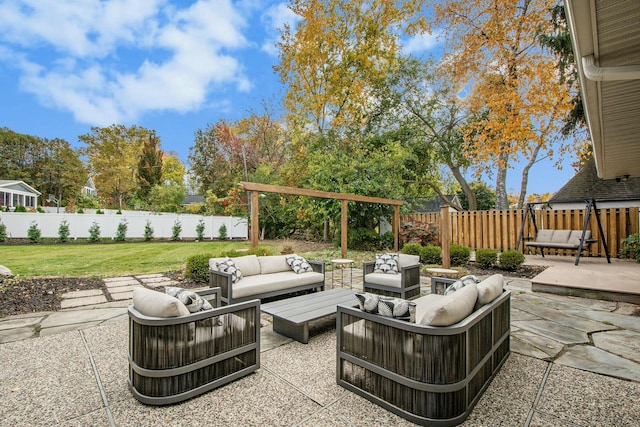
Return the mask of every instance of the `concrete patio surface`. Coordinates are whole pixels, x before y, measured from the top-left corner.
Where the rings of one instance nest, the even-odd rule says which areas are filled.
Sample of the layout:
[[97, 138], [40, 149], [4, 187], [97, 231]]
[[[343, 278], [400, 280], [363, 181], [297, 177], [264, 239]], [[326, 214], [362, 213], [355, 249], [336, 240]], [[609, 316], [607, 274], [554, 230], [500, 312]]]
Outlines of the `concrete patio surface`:
[[[261, 367], [256, 373], [183, 403], [164, 407], [144, 406], [134, 399], [127, 388], [128, 364], [128, 327], [126, 309], [130, 301], [124, 299], [56, 312], [11, 316], [0, 320], [0, 426], [66, 425], [91, 426], [221, 425], [348, 426], [414, 425], [336, 385], [335, 373], [336, 340], [335, 318], [330, 317], [314, 323], [309, 344], [302, 344], [272, 332], [270, 315], [262, 315], [261, 346]], [[506, 285], [512, 292], [511, 355], [474, 409], [464, 426], [640, 426], [640, 307], [631, 303], [598, 300], [532, 292], [530, 280], [509, 278]], [[169, 279], [160, 275], [110, 279], [109, 292], [120, 293], [130, 292], [127, 286], [164, 287]], [[361, 290], [361, 272], [354, 270], [352, 287]], [[423, 293], [430, 292], [429, 281], [424, 278]]]

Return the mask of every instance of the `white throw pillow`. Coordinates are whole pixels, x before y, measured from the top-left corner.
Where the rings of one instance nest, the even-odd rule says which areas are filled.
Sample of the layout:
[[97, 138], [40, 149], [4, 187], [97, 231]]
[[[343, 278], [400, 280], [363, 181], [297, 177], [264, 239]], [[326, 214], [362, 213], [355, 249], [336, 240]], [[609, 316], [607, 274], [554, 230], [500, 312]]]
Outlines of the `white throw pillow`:
[[233, 260], [227, 257], [224, 261], [217, 263], [217, 270], [220, 272], [227, 273], [231, 275], [231, 280], [232, 284], [237, 282], [243, 277], [242, 273]]
[[502, 274], [495, 274], [482, 281], [476, 285], [478, 289], [478, 304], [481, 305], [487, 304], [491, 302], [501, 295], [503, 291], [503, 285], [504, 279]]
[[374, 273], [394, 274], [398, 274], [398, 254], [392, 254], [388, 253], [386, 254], [376, 254], [376, 259], [374, 267]]
[[137, 311], [146, 316], [163, 318], [184, 316], [190, 314], [189, 310], [185, 306], [185, 305], [176, 298], [164, 293], [152, 290], [142, 287], [137, 287], [133, 289], [133, 304]]
[[291, 271], [290, 267], [286, 260], [286, 255], [275, 255], [273, 256], [259, 256], [258, 259], [260, 266], [260, 274], [269, 274], [274, 273]]
[[459, 322], [464, 319], [473, 312], [478, 295], [477, 285], [470, 285], [464, 287], [453, 294], [436, 298], [430, 298], [423, 300], [426, 306], [416, 311], [424, 312], [423, 318], [419, 320], [421, 324], [435, 326], [449, 326]]
[[295, 273], [299, 274], [307, 272], [313, 272], [313, 268], [305, 258], [298, 255], [295, 254], [286, 256], [286, 260], [288, 264]]
[[213, 308], [209, 302], [201, 296], [195, 292], [187, 289], [176, 287], [167, 286], [165, 289], [165, 293], [169, 295], [178, 299], [182, 303], [183, 303], [190, 313], [201, 311], [209, 310]]

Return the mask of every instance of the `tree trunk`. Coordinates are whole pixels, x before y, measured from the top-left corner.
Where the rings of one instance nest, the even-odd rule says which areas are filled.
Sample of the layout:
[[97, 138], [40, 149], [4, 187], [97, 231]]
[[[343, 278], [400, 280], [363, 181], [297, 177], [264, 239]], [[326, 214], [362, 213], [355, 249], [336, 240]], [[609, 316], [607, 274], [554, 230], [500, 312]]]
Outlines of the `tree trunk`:
[[497, 210], [503, 210], [509, 208], [509, 204], [507, 196], [506, 184], [508, 159], [509, 155], [503, 151], [500, 154], [498, 158], [498, 162], [497, 166], [498, 170], [496, 176], [496, 202], [495, 206]]
[[473, 211], [477, 210], [477, 200], [475, 194], [472, 190], [458, 167], [454, 167], [450, 166], [450, 169], [455, 178], [458, 182], [467, 199], [468, 203], [468, 210]]
[[528, 162], [523, 169], [522, 173], [521, 186], [519, 198], [517, 207], [520, 209], [524, 206], [526, 194], [526, 191], [528, 183], [528, 175], [529, 171], [536, 161], [540, 150], [541, 150], [541, 146], [539, 143], [534, 149], [531, 157]]

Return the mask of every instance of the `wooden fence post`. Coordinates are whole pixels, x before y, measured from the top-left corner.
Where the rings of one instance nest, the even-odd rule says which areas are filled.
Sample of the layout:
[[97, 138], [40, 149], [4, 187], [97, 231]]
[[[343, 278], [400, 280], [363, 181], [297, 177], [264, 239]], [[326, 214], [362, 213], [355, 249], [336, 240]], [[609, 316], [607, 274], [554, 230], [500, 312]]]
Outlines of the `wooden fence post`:
[[447, 269], [451, 267], [450, 260], [450, 244], [451, 240], [450, 229], [450, 219], [449, 206], [445, 205], [441, 206], [441, 210], [440, 217], [441, 215], [440, 231], [440, 240], [442, 252], [442, 267]]

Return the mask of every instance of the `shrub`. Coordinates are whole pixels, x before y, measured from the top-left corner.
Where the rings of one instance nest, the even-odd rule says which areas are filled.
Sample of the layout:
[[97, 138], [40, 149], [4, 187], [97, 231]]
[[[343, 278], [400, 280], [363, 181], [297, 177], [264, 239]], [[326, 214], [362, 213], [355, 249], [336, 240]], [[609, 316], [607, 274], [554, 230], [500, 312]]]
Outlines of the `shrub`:
[[118, 209], [116, 213], [116, 215], [122, 215], [122, 213], [120, 209]]
[[89, 229], [89, 241], [92, 242], [99, 242], [100, 240], [100, 228], [99, 224], [95, 221], [94, 221]]
[[514, 250], [508, 250], [500, 254], [498, 261], [499, 268], [503, 270], [510, 271], [516, 271], [525, 260], [525, 256], [518, 251]]
[[457, 245], [455, 244], [450, 246], [450, 261], [452, 266], [461, 266], [467, 264], [469, 261], [471, 253], [471, 248], [461, 245]]
[[175, 241], [179, 240], [179, 238], [182, 228], [181, 222], [177, 219], [176, 219], [172, 228], [172, 240]]
[[149, 220], [148, 219], [145, 225], [144, 236], [144, 241], [151, 241], [153, 238], [153, 229]]
[[420, 244], [416, 243], [406, 243], [402, 248], [401, 252], [404, 254], [415, 255], [416, 255], [420, 256], [422, 247]]
[[394, 237], [395, 237], [393, 232], [387, 232], [380, 236], [379, 244], [379, 248], [382, 249], [388, 249], [393, 248], [394, 244]]
[[101, 209], [97, 209], [96, 212], [96, 214], [104, 214], [104, 213]]
[[432, 245], [438, 245], [439, 231], [436, 223], [426, 223], [419, 221], [412, 221], [401, 224], [400, 229], [400, 240], [404, 243], [418, 243], [423, 246]]
[[636, 233], [628, 236], [624, 239], [621, 240], [621, 242], [624, 246], [620, 249], [619, 253], [619, 257], [629, 259], [635, 259], [640, 263], [640, 233]]
[[29, 241], [32, 243], [40, 243], [41, 241], [41, 232], [37, 225], [35, 221], [33, 222], [32, 222], [29, 228], [27, 233]]
[[84, 212], [83, 207], [82, 209], [81, 207], [77, 209], [77, 213], [79, 214], [83, 214]]
[[118, 225], [115, 238], [116, 241], [125, 241], [126, 235], [126, 234], [128, 227], [126, 219], [123, 219]]
[[18, 212], [25, 213], [27, 212], [27, 210], [25, 206], [20, 205], [15, 207], [14, 212]]
[[69, 240], [70, 230], [69, 224], [65, 218], [60, 224], [58, 230], [59, 242], [65, 243]]
[[498, 254], [496, 250], [492, 249], [477, 249], [476, 252], [476, 263], [483, 268], [491, 268], [497, 264]]
[[45, 213], [44, 209], [40, 206], [37, 207], [37, 212], [40, 213]]
[[186, 278], [200, 283], [207, 283], [209, 280], [209, 260], [213, 256], [209, 254], [200, 254], [189, 257], [186, 262], [185, 275]]
[[197, 240], [200, 241], [201, 241], [205, 238], [203, 238], [205, 228], [205, 224], [203, 220], [201, 219], [196, 227]]
[[226, 240], [227, 238], [227, 228], [225, 224], [223, 224], [219, 227], [218, 234], [218, 238], [221, 240]]
[[422, 247], [420, 255], [423, 263], [429, 265], [438, 264], [442, 264], [442, 259], [441, 248], [438, 246], [429, 245]]
[[4, 242], [8, 240], [7, 239], [6, 225], [0, 221], [0, 242]]
[[263, 246], [258, 246], [254, 248], [250, 248], [246, 253], [246, 255], [266, 256], [273, 255], [274, 255], [274, 251], [273, 250]]

